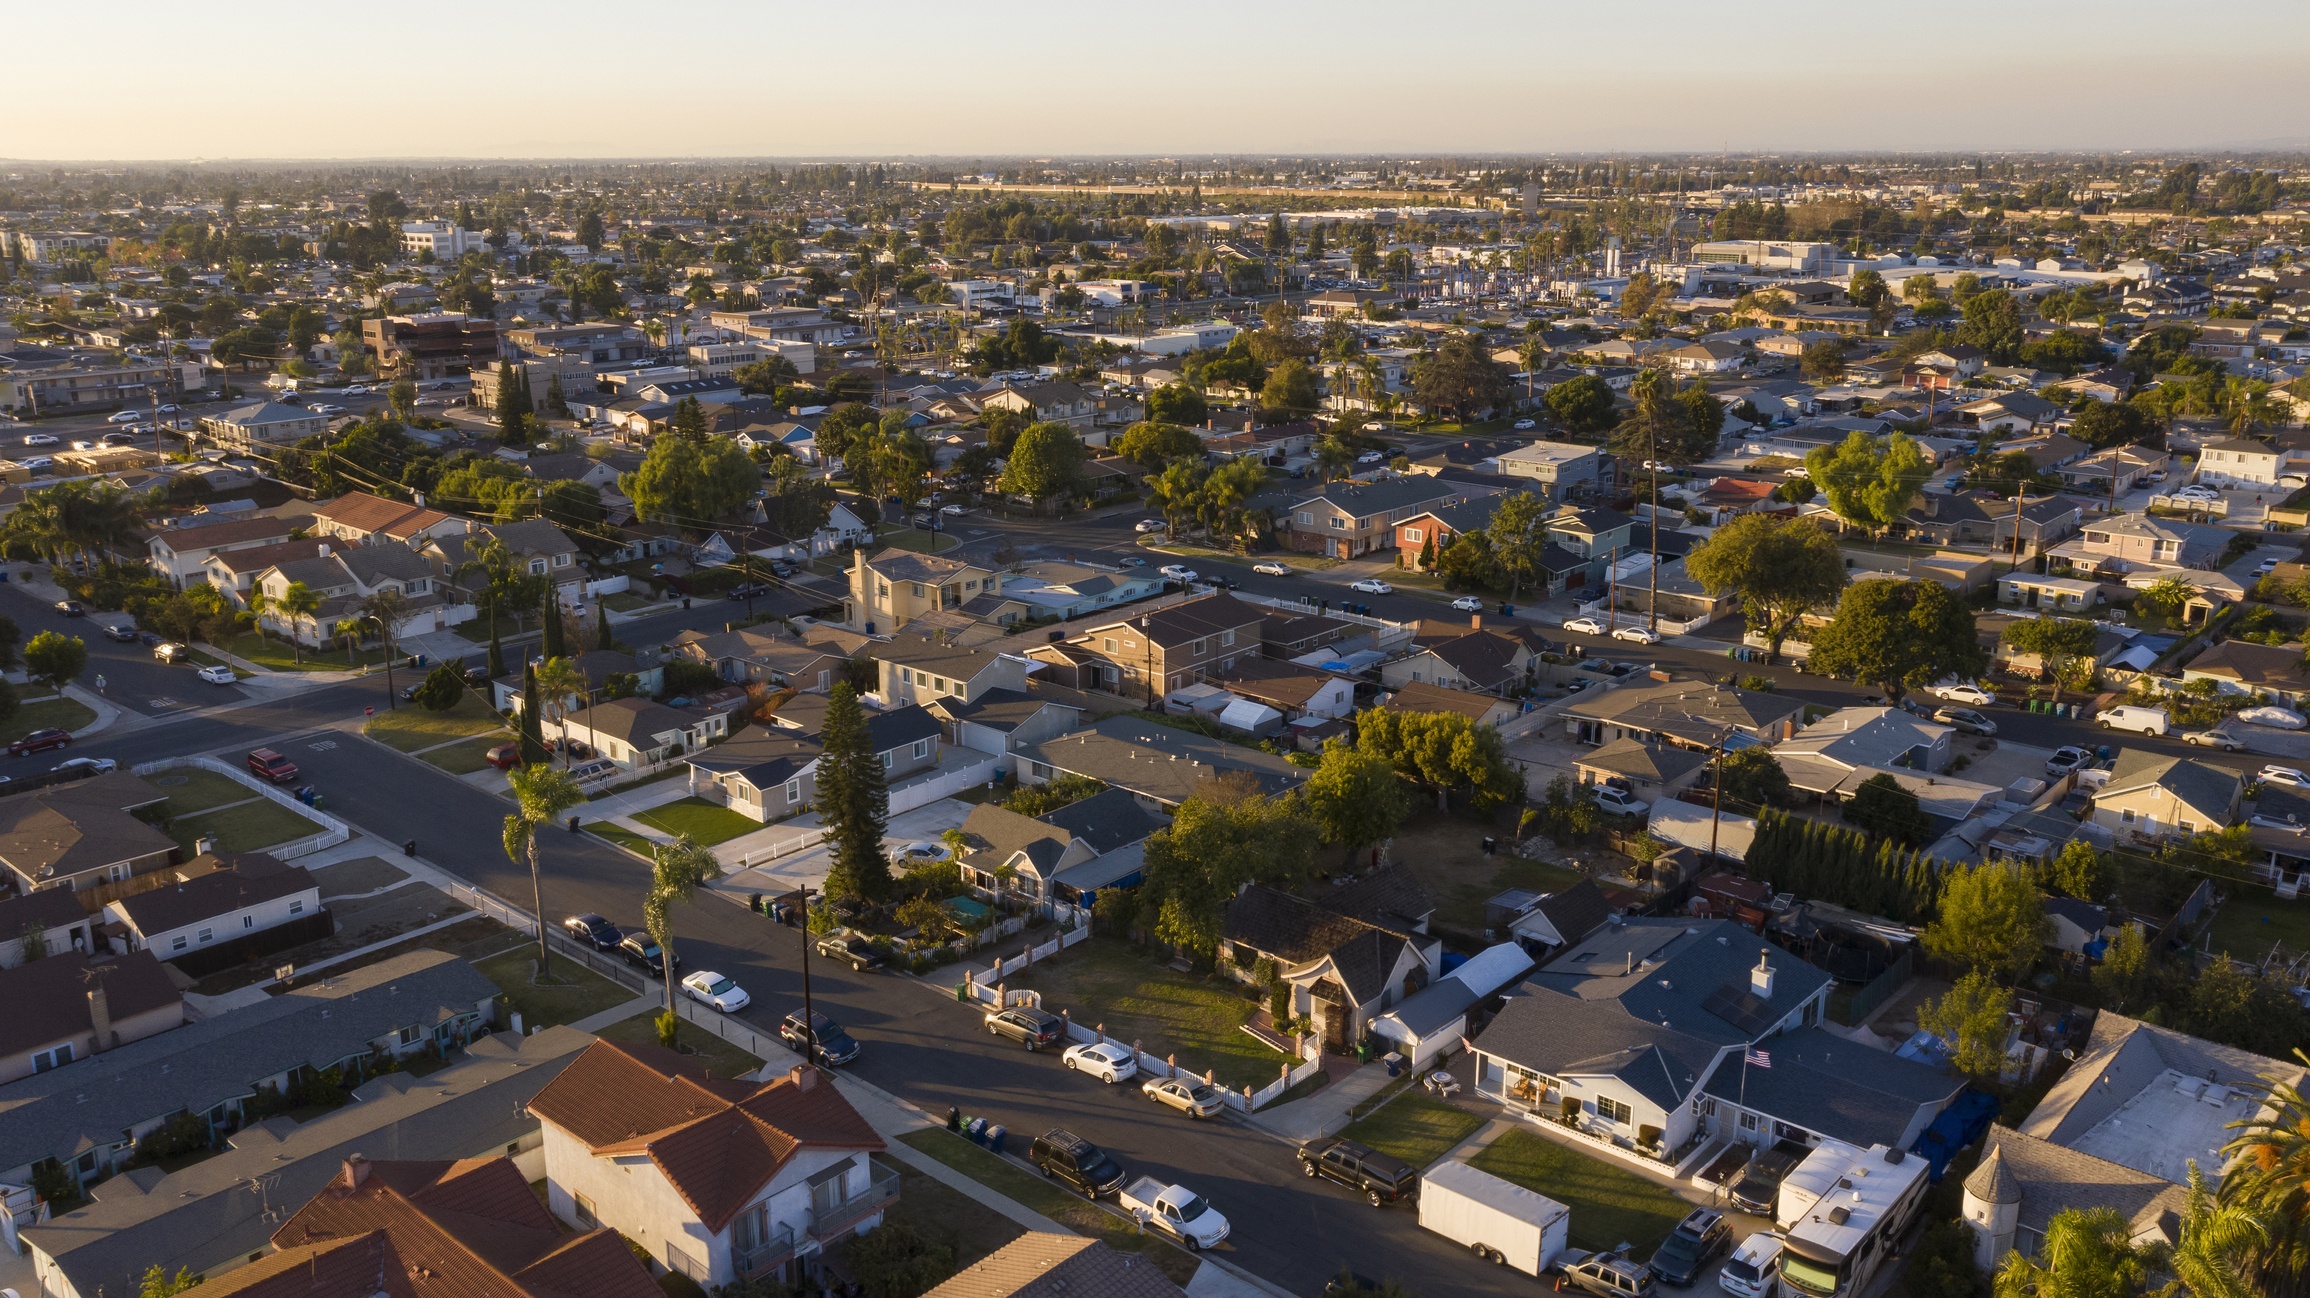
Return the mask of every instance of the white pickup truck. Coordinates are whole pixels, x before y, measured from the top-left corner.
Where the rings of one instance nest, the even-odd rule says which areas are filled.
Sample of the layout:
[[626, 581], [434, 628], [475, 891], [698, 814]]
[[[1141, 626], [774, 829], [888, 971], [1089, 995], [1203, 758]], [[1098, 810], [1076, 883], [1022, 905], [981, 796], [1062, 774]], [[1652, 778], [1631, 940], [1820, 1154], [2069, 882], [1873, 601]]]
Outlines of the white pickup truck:
[[1118, 1204], [1146, 1225], [1171, 1235], [1192, 1251], [1215, 1246], [1227, 1238], [1231, 1227], [1225, 1217], [1200, 1196], [1182, 1186], [1167, 1186], [1151, 1177], [1139, 1177], [1118, 1193]]

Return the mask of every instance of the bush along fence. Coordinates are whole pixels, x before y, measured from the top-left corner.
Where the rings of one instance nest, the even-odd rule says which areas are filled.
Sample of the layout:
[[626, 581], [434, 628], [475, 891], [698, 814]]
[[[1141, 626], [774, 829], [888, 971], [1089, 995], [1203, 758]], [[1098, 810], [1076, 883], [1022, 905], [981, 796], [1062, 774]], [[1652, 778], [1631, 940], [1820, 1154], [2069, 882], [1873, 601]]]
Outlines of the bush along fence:
[[1933, 917], [1944, 866], [1918, 852], [1855, 830], [1768, 808], [1760, 811], [1755, 839], [1747, 854], [1749, 875], [1761, 879], [1763, 870], [1769, 867], [1774, 890], [1825, 901], [1906, 924], [1924, 924]]
[[[1280, 1065], [1277, 1079], [1260, 1088], [1243, 1087], [1240, 1091], [1217, 1087], [1215, 1071], [1198, 1072], [1179, 1064], [1176, 1056], [1158, 1057], [1144, 1052], [1137, 1041], [1125, 1043], [1105, 1035], [1102, 1024], [1087, 1028], [1073, 1021], [1067, 1009], [1058, 1009], [1068, 1041], [1083, 1044], [1105, 1044], [1111, 1040], [1131, 1046], [1140, 1075], [1153, 1078], [1182, 1077], [1216, 1087], [1230, 1109], [1240, 1113], [1257, 1110], [1322, 1068], [1320, 1039], [1310, 1036], [1302, 1043], [1302, 1061], [1296, 1066]], [[999, 1009], [1023, 1006], [1042, 1008], [1041, 992], [1029, 989], [1008, 990], [1001, 982], [989, 983], [965, 969], [964, 980], [955, 987], [957, 1000]], [[1083, 925], [993, 967], [985, 978], [1003, 978], [1090, 936], [1089, 925]]]

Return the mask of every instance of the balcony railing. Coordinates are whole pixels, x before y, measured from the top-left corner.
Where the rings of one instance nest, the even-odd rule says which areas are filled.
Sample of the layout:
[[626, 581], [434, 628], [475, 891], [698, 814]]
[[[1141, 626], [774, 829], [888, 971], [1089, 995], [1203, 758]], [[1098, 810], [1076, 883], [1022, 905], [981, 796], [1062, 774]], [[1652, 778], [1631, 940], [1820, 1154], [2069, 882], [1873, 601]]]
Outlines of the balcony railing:
[[808, 1235], [822, 1243], [829, 1243], [843, 1235], [863, 1219], [880, 1211], [897, 1199], [901, 1177], [896, 1173], [890, 1173], [874, 1180], [860, 1194], [826, 1211], [813, 1213], [808, 1229]]
[[733, 1249], [733, 1263], [740, 1277], [752, 1278], [785, 1261], [795, 1253], [796, 1241], [792, 1228], [783, 1225], [774, 1229], [768, 1239], [750, 1248]]

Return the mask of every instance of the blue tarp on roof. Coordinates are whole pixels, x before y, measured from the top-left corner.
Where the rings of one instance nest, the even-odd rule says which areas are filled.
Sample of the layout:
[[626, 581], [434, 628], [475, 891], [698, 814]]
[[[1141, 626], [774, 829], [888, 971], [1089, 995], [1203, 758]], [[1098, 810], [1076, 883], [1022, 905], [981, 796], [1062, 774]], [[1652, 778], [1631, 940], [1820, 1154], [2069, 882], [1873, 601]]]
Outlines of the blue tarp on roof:
[[2000, 1108], [1999, 1101], [1987, 1094], [1968, 1087], [1942, 1112], [1912, 1146], [1912, 1151], [1927, 1159], [1931, 1181], [1939, 1182], [1955, 1155], [1981, 1138]]

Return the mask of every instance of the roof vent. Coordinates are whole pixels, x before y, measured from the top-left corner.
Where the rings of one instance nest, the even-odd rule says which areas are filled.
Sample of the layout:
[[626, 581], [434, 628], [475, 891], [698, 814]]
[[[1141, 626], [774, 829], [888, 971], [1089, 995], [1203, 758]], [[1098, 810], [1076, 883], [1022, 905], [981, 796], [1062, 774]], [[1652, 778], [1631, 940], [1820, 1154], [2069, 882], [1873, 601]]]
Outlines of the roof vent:
[[1828, 1215], [1831, 1224], [1841, 1225], [1846, 1224], [1850, 1216], [1850, 1212], [1846, 1207], [1839, 1205], [1831, 1208]]
[[1905, 1160], [1905, 1153], [1900, 1147], [1888, 1146], [1883, 1156], [1883, 1161], [1889, 1165], [1899, 1165]]

